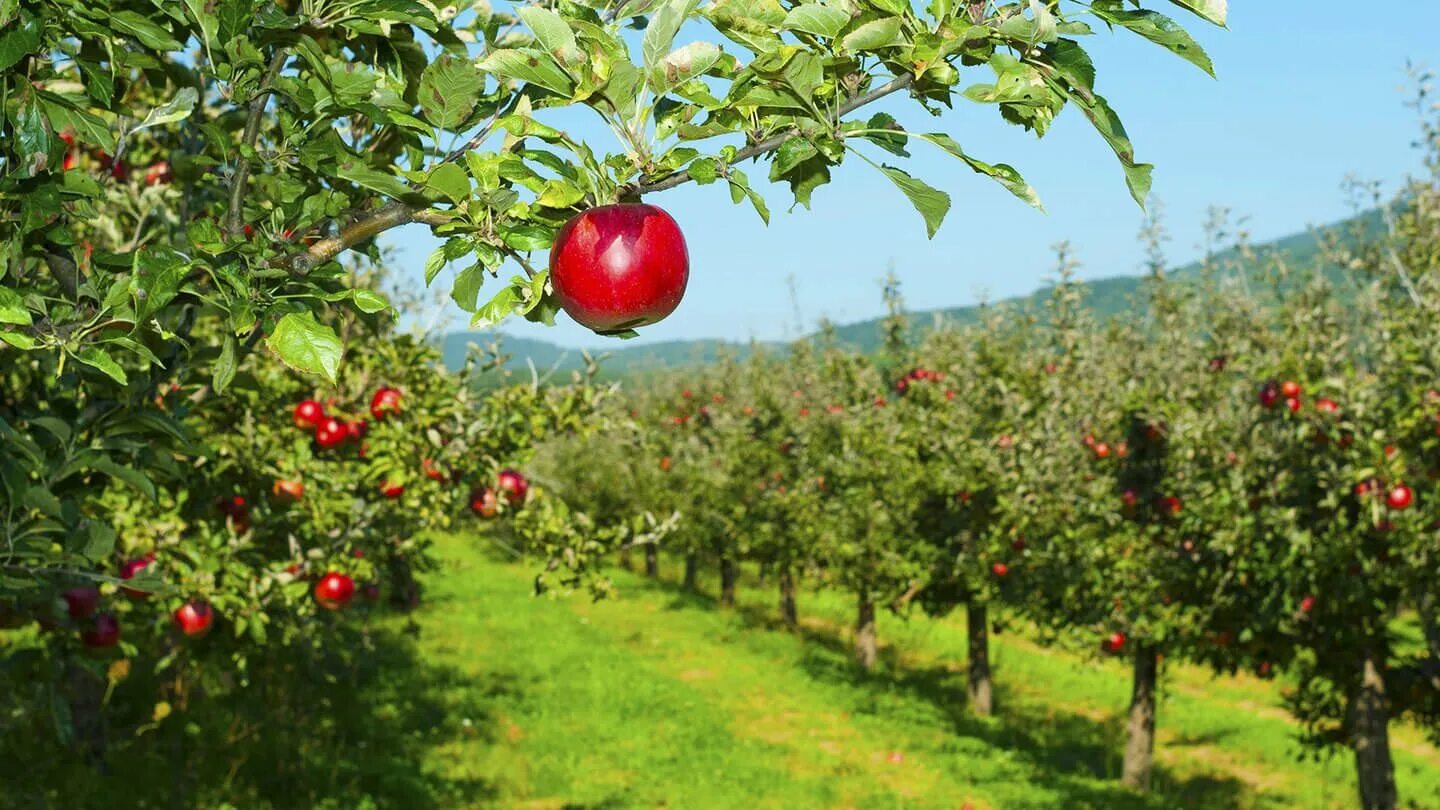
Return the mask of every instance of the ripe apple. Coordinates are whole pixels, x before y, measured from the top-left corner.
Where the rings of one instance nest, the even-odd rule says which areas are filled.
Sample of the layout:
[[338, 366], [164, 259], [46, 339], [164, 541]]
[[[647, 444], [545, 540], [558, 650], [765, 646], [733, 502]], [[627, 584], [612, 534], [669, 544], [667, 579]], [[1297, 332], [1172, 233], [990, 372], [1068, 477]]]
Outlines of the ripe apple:
[[1387, 505], [1393, 510], [1400, 511], [1408, 508], [1413, 503], [1414, 497], [1412, 489], [1403, 483], [1394, 485], [1387, 493], [1386, 498]]
[[1127, 508], [1132, 508], [1137, 504], [1139, 495], [1134, 489], [1126, 489], [1121, 494], [1122, 505]]
[[214, 611], [208, 603], [201, 601], [191, 601], [184, 604], [174, 612], [173, 617], [175, 623], [182, 633], [188, 637], [195, 638], [202, 637], [207, 634], [213, 625]]
[[295, 426], [299, 428], [314, 431], [325, 417], [323, 406], [318, 401], [307, 399], [299, 403], [294, 410], [293, 419]]
[[1093, 445], [1092, 450], [1096, 459], [1103, 460], [1109, 457], [1111, 453], [1111, 448], [1106, 442], [1098, 442]]
[[469, 500], [469, 508], [477, 515], [484, 518], [493, 518], [498, 514], [499, 506], [497, 495], [491, 487], [482, 487], [472, 491]]
[[314, 598], [321, 607], [328, 610], [338, 610], [344, 608], [353, 598], [355, 591], [355, 583], [350, 576], [336, 572], [327, 572], [314, 587]]
[[[142, 570], [149, 566], [155, 559], [154, 554], [148, 554], [123, 564], [120, 570], [120, 578], [127, 581], [132, 579]], [[145, 592], [122, 586], [122, 590], [130, 599], [141, 600], [148, 598], [149, 594]]]
[[1290, 380], [1288, 380], [1281, 383], [1280, 388], [1280, 394], [1287, 399], [1300, 398], [1302, 391], [1300, 384]]
[[346, 424], [347, 439], [359, 442], [365, 438], [368, 434], [368, 423], [364, 420], [357, 420]]
[[1102, 648], [1105, 652], [1113, 655], [1120, 653], [1123, 649], [1127, 640], [1126, 634], [1118, 631], [1111, 634], [1102, 641]]
[[668, 472], [671, 468], [673, 463], [671, 456], [663, 456], [659, 463], [660, 470], [663, 472]]
[[1276, 406], [1280, 400], [1280, 388], [1275, 382], [1269, 381], [1262, 385], [1258, 397], [1261, 406], [1268, 409]]
[[172, 170], [169, 163], [165, 161], [161, 161], [151, 165], [147, 169], [145, 177], [145, 184], [148, 186], [167, 184], [172, 180]]
[[500, 471], [497, 478], [497, 488], [504, 493], [507, 500], [513, 505], [523, 502], [528, 491], [528, 481], [523, 474], [513, 469], [505, 469]]
[[296, 480], [277, 479], [272, 486], [272, 493], [276, 500], [282, 503], [292, 503], [300, 501], [304, 494], [304, 485], [302, 481]]
[[1302, 404], [1300, 399], [1295, 397], [1290, 397], [1285, 400], [1287, 408], [1293, 413], [1298, 413], [1302, 408]]
[[370, 410], [373, 418], [377, 421], [383, 421], [389, 414], [397, 414], [401, 412], [402, 394], [399, 390], [388, 386], [379, 388], [371, 399]]
[[381, 494], [387, 498], [397, 498], [403, 495], [405, 487], [402, 483], [396, 482], [388, 479], [381, 482], [380, 489]]
[[335, 417], [325, 417], [319, 423], [315, 431], [315, 440], [317, 445], [323, 449], [332, 449], [341, 445], [349, 438], [349, 432], [345, 423]]
[[1323, 413], [1331, 415], [1335, 415], [1340, 412], [1340, 408], [1337, 402], [1329, 398], [1320, 398], [1315, 401], [1315, 406], [1317, 410]]
[[1299, 608], [1302, 613], [1308, 614], [1312, 612], [1316, 604], [1316, 598], [1312, 595], [1306, 595], [1300, 602]]
[[97, 588], [90, 586], [82, 586], [69, 589], [62, 593], [62, 597], [66, 604], [68, 615], [73, 619], [84, 619], [90, 617], [98, 607], [101, 595]]
[[1003, 578], [1007, 575], [1009, 570], [1008, 565], [1002, 562], [997, 562], [992, 564], [991, 569], [992, 573], [997, 577]]
[[438, 481], [443, 481], [446, 477], [446, 473], [431, 459], [426, 458], [422, 462], [422, 469], [425, 476], [431, 480]]
[[1157, 505], [1160, 511], [1171, 516], [1178, 516], [1182, 510], [1182, 504], [1181, 499], [1175, 496], [1165, 496], [1158, 499]]
[[676, 221], [662, 209], [649, 205], [636, 203], [601, 206], [585, 211], [570, 220], [559, 230], [550, 254], [551, 283], [560, 305], [576, 322], [599, 333], [621, 331], [659, 322], [678, 307], [688, 283], [689, 261], [684, 237]]
[[121, 636], [121, 629], [120, 624], [116, 616], [110, 613], [105, 613], [95, 616], [90, 626], [81, 632], [82, 644], [91, 649], [102, 649], [114, 647], [119, 641]]

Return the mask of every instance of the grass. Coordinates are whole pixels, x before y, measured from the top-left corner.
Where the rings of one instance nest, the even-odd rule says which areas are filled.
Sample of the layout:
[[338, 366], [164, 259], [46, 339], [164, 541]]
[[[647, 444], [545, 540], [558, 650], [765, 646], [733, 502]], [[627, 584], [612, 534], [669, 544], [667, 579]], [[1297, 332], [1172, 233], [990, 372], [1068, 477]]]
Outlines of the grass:
[[[839, 594], [801, 594], [799, 634], [777, 627], [773, 589], [744, 578], [736, 610], [720, 610], [712, 597], [717, 583], [702, 578], [700, 594], [680, 590], [676, 569], [655, 581], [616, 571], [621, 598], [594, 604], [585, 598], [532, 598], [534, 564], [499, 561], [482, 538], [437, 537], [443, 568], [426, 578], [426, 601], [410, 616], [355, 605], [343, 615], [345, 656], [298, 657], [279, 647], [251, 660], [248, 687], [195, 702], [183, 723], [126, 739], [127, 718], [116, 717], [107, 773], [96, 772], [54, 744], [53, 733], [37, 726], [0, 736], [0, 808], [350, 808], [572, 810], [656, 808], [768, 810], [928, 808], [1096, 808], [1134, 810], [1354, 807], [1355, 793], [1350, 757], [1301, 762], [1276, 684], [1249, 678], [1216, 678], [1200, 669], [1166, 665], [1154, 792], [1142, 796], [1118, 785], [1129, 672], [1119, 663], [1094, 661], [1039, 647], [1017, 632], [993, 637], [997, 716], [977, 719], [965, 707], [963, 622], [880, 616], [881, 665], [868, 675], [851, 664], [848, 625], [854, 607]], [[1393, 727], [1397, 778], [1408, 808], [1440, 808], [1440, 755], [1416, 728]], [[137, 674], [123, 685], [141, 711], [154, 687]]]
[[[427, 784], [484, 785], [483, 796], [450, 795], [444, 806], [539, 808], [957, 808], [1325, 808], [1352, 807], [1355, 794], [1350, 760], [1301, 761], [1275, 685], [1251, 678], [1213, 678], [1197, 668], [1166, 667], [1155, 790], [1145, 797], [1118, 786], [1128, 674], [1118, 664], [1096, 663], [1046, 650], [1014, 635], [997, 637], [994, 646], [998, 711], [994, 718], [973, 718], [964, 707], [964, 625], [956, 621], [881, 617], [882, 666], [871, 675], [852, 667], [844, 626], [852, 607], [834, 594], [802, 599], [803, 632], [793, 635], [774, 626], [772, 590], [743, 589], [739, 608], [721, 612], [708, 595], [683, 593], [670, 575], [656, 583], [619, 571], [620, 600], [534, 599], [528, 596], [533, 567], [496, 562], [481, 541], [454, 537], [440, 541], [447, 568], [430, 579], [426, 605], [419, 612], [421, 658], [451, 675], [437, 701], [482, 712], [461, 729], [488, 722], [483, 733], [453, 735], [422, 753]], [[1399, 788], [1413, 807], [1440, 807], [1440, 754], [1413, 728], [1394, 730]]]

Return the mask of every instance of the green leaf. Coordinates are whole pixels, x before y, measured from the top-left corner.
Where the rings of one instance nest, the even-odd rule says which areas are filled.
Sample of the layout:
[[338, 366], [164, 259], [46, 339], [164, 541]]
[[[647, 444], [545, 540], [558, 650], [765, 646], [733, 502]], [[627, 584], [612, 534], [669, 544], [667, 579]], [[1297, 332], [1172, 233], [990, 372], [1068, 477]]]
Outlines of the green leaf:
[[839, 8], [818, 3], [806, 3], [792, 9], [786, 16], [783, 26], [786, 30], [801, 31], [828, 38], [834, 38], [850, 21], [850, 15]]
[[747, 175], [737, 168], [731, 167], [726, 178], [730, 183], [732, 201], [738, 204], [742, 201], [748, 199], [762, 220], [768, 225], [770, 220], [770, 212], [763, 198], [749, 186]]
[[225, 334], [223, 341], [221, 351], [212, 373], [212, 387], [216, 393], [224, 393], [235, 376], [238, 366], [238, 342], [233, 334]]
[[366, 314], [373, 314], [387, 310], [391, 308], [391, 304], [385, 296], [375, 291], [366, 289], [356, 289], [351, 291], [351, 298], [357, 309]]
[[33, 317], [24, 304], [22, 296], [14, 290], [4, 287], [0, 287], [0, 324], [27, 326], [32, 325]]
[[525, 5], [520, 8], [517, 13], [534, 34], [536, 39], [560, 64], [568, 66], [577, 66], [586, 62], [586, 55], [579, 47], [574, 34], [563, 17], [551, 10], [535, 5]]
[[651, 87], [658, 92], [665, 92], [708, 71], [719, 61], [723, 54], [721, 48], [713, 43], [698, 41], [689, 44], [670, 53], [662, 59], [651, 75]]
[[469, 328], [476, 329], [488, 329], [498, 324], [517, 311], [522, 303], [522, 294], [513, 282], [498, 291], [492, 299], [476, 309]]
[[864, 23], [841, 40], [841, 49], [851, 53], [891, 46], [901, 43], [901, 25], [902, 21], [900, 17], [888, 17]]
[[485, 77], [473, 60], [460, 58], [447, 53], [441, 55], [427, 66], [422, 74], [418, 94], [420, 104], [427, 121], [440, 129], [453, 130], [467, 120], [477, 104], [485, 86]]
[[886, 165], [879, 165], [879, 169], [904, 193], [924, 219], [929, 237], [933, 238], [948, 212], [951, 204], [949, 195], [913, 177], [901, 169]]
[[118, 534], [113, 528], [99, 521], [90, 521], [87, 528], [88, 539], [85, 546], [81, 553], [89, 560], [99, 562], [113, 554]]
[[131, 10], [124, 10], [109, 14], [107, 20], [115, 29], [133, 36], [149, 49], [160, 51], [179, 51], [183, 48], [182, 44], [171, 35], [169, 31], [153, 22], [152, 18]]
[[1006, 164], [990, 164], [976, 159], [965, 153], [957, 141], [944, 133], [932, 133], [924, 137], [950, 154], [962, 160], [976, 172], [993, 178], [1018, 198], [1043, 212], [1044, 207], [1035, 189], [1026, 182], [1016, 169]]
[[548, 250], [553, 245], [556, 229], [546, 226], [534, 224], [509, 228], [502, 233], [502, 239], [506, 245], [521, 251]]
[[329, 326], [319, 323], [311, 312], [287, 314], [280, 319], [272, 333], [266, 339], [266, 343], [280, 358], [288, 366], [303, 373], [318, 375], [333, 384], [337, 382], [339, 366], [343, 357], [343, 347], [339, 338]]
[[45, 170], [49, 165], [49, 154], [52, 142], [52, 132], [48, 121], [42, 113], [40, 105], [33, 100], [22, 100], [15, 115], [14, 144], [12, 148], [18, 160], [16, 165], [17, 173], [20, 177], [31, 177]]
[[1225, 27], [1227, 23], [1228, 0], [1170, 0], [1175, 4], [1218, 26]]
[[161, 126], [188, 118], [193, 113], [198, 101], [198, 93], [194, 87], [184, 87], [178, 91], [174, 98], [160, 107], [152, 108], [143, 121], [131, 129], [131, 133], [153, 127]]
[[486, 269], [482, 263], [477, 262], [458, 273], [452, 286], [451, 297], [460, 308], [467, 312], [475, 312], [478, 298], [479, 292], [485, 281], [486, 275]]
[[1077, 93], [1072, 93], [1061, 88], [1085, 114], [1097, 131], [1110, 146], [1120, 161], [1126, 176], [1127, 185], [1134, 199], [1143, 209], [1151, 187], [1153, 166], [1136, 162], [1132, 144], [1118, 116], [1103, 98], [1097, 94], [1091, 94], [1087, 97]]
[[445, 196], [457, 205], [468, 199], [471, 190], [469, 177], [461, 167], [454, 163], [442, 163], [434, 168], [425, 182], [429, 188]]
[[0, 34], [0, 71], [8, 70], [22, 58], [38, 50], [41, 44], [41, 26], [39, 20], [27, 10], [20, 14], [18, 23], [12, 21], [5, 26], [4, 32]]
[[535, 85], [568, 97], [574, 93], [574, 83], [551, 56], [540, 50], [525, 48], [496, 50], [480, 63], [480, 68], [499, 77], [520, 81]]
[[1202, 47], [1183, 28], [1170, 18], [1157, 12], [1148, 10], [1127, 10], [1118, 2], [1094, 2], [1091, 7], [1092, 12], [1108, 23], [1119, 25], [1178, 55], [1201, 69], [1213, 78], [1215, 74], [1211, 60]]
[[654, 74], [669, 51], [678, 32], [687, 19], [699, 5], [699, 0], [666, 0], [650, 20], [646, 28], [642, 41], [642, 63], [648, 74]]
[[153, 502], [156, 498], [156, 491], [154, 485], [147, 476], [138, 470], [119, 464], [108, 456], [99, 455], [88, 464], [92, 469], [110, 476], [130, 486], [145, 495]]
[[74, 356], [78, 361], [100, 371], [118, 383], [125, 386], [128, 382], [128, 378], [122, 367], [103, 350], [97, 347], [86, 347]]
[[342, 160], [338, 163], [336, 173], [339, 177], [376, 192], [394, 198], [400, 198], [411, 194], [412, 190], [400, 179], [388, 173], [376, 170], [358, 158], [351, 157]]
[[128, 290], [134, 306], [137, 322], [144, 322], [168, 305], [175, 297], [189, 272], [191, 265], [182, 254], [170, 248], [162, 246], [147, 246], [134, 254]]

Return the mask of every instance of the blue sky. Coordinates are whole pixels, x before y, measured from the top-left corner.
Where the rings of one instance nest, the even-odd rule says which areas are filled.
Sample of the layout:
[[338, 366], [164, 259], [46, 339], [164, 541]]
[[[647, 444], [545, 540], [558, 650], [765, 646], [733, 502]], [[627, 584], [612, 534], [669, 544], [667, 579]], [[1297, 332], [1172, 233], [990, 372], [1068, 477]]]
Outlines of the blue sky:
[[[669, 210], [685, 229], [693, 267], [686, 299], [668, 320], [645, 329], [632, 343], [701, 338], [774, 340], [797, 335], [796, 312], [787, 278], [793, 274], [800, 315], [807, 332], [822, 315], [842, 323], [880, 314], [879, 278], [893, 265], [912, 309], [948, 307], [1028, 293], [1052, 275], [1054, 243], [1069, 239], [1086, 278], [1138, 273], [1143, 251], [1135, 237], [1141, 218], [1112, 155], [1078, 112], [1068, 108], [1043, 141], [1001, 121], [993, 108], [961, 100], [939, 122], [903, 103], [888, 106], [910, 129], [946, 130], [977, 158], [1014, 165], [1040, 193], [1049, 213], [1036, 212], [952, 159], [915, 144], [914, 159], [899, 164], [953, 197], [952, 211], [935, 239], [927, 240], [919, 217], [891, 183], [861, 161], [849, 160], [815, 196], [812, 208], [786, 213], [790, 197], [784, 187], [763, 188], [774, 214], [767, 228], [748, 206], [733, 206], [723, 186], [687, 186], [646, 199]], [[1421, 163], [1410, 143], [1417, 130], [1408, 101], [1406, 59], [1440, 68], [1433, 32], [1440, 29], [1440, 1], [1380, 4], [1360, 14], [1345, 0], [1253, 1], [1233, 4], [1229, 30], [1217, 29], [1176, 9], [1175, 16], [1195, 34], [1215, 62], [1218, 80], [1127, 32], [1097, 35], [1087, 42], [1098, 68], [1097, 88], [1121, 115], [1142, 160], [1156, 165], [1153, 195], [1163, 204], [1172, 263], [1180, 264], [1198, 255], [1202, 224], [1210, 205], [1228, 206], [1259, 241], [1339, 219], [1349, 212], [1340, 184], [1349, 173], [1393, 189]], [[412, 225], [387, 237], [397, 253], [399, 276], [423, 285], [422, 262], [435, 243], [424, 228]], [[512, 320], [501, 331], [576, 347], [614, 346], [562, 317], [554, 328]], [[614, 149], [613, 135], [599, 127], [575, 131], [602, 149]], [[983, 67], [966, 76], [966, 84], [989, 80]], [[455, 329], [465, 326], [464, 313], [451, 306]]]

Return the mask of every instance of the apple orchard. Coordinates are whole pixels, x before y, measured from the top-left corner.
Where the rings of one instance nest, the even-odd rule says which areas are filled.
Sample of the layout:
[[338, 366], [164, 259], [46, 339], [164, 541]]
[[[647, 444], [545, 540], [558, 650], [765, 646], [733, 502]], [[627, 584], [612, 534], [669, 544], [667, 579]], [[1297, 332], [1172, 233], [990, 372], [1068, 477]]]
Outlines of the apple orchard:
[[[1091, 123], [1142, 207], [1151, 185], [1084, 45], [1098, 35], [1140, 36], [1209, 74], [1211, 60], [1175, 18], [1224, 26], [1226, 0], [899, 3], [892, 0], [631, 0], [464, 6], [417, 0], [163, 2], [0, 0], [0, 756], [22, 773], [21, 802], [122, 806], [103, 780], [136, 763], [168, 762], [177, 803], [283, 802], [307, 795], [283, 756], [231, 765], [230, 774], [271, 773], [272, 796], [212, 793], [183, 774], [251, 710], [280, 750], [326, 751], [362, 676], [383, 662], [370, 621], [420, 605], [435, 532], [475, 531], [535, 561], [537, 590], [611, 590], [601, 564], [640, 553], [654, 576], [662, 553], [684, 561], [687, 586], [702, 565], [718, 565], [726, 603], [747, 571], [764, 570], [784, 623], [797, 624], [808, 589], [852, 596], [856, 666], [877, 665], [877, 612], [967, 615], [969, 712], [992, 712], [988, 632], [1023, 627], [1043, 643], [1134, 664], [1123, 782], [1149, 787], [1166, 661], [1289, 679], [1286, 703], [1311, 751], [1350, 750], [1364, 808], [1400, 807], [1387, 730], [1397, 721], [1440, 729], [1440, 483], [1440, 397], [1432, 311], [1440, 307], [1440, 195], [1433, 175], [1405, 190], [1385, 235], [1328, 242], [1324, 273], [1266, 265], [1255, 290], [1215, 272], [1198, 282], [1168, 280], [1158, 252], [1143, 294], [1146, 319], [1101, 323], [1065, 274], [1042, 311], [993, 311], [982, 323], [912, 332], [893, 284], [882, 352], [857, 353], [824, 332], [787, 349], [617, 386], [597, 383], [594, 366], [563, 381], [512, 375], [495, 352], [446, 372], [437, 347], [396, 327], [415, 297], [389, 280], [379, 236], [417, 222], [442, 240], [423, 270], [480, 329], [513, 317], [550, 325], [559, 312], [602, 335], [625, 337], [678, 311], [691, 269], [681, 225], [659, 205], [665, 191], [694, 182], [770, 218], [747, 173], [763, 169], [804, 207], [847, 158], [884, 174], [934, 235], [951, 198], [899, 166], [915, 149], [939, 150], [1036, 208], [1040, 197], [1013, 166], [972, 156], [952, 134], [924, 129], [955, 104], [991, 105], [1004, 121], [1042, 137], [1066, 106]], [[587, 143], [554, 126], [563, 108], [603, 119], [616, 143]], [[1427, 167], [1440, 171], [1435, 127], [1426, 125]]]

